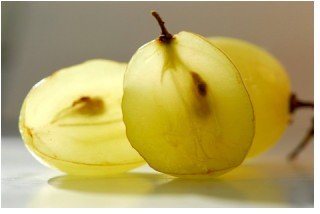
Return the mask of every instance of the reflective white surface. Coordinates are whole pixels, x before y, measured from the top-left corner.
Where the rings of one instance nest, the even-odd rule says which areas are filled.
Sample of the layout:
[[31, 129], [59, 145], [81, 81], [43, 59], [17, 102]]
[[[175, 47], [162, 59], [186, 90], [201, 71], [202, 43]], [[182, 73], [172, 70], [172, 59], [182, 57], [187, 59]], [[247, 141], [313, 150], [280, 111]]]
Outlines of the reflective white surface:
[[[20, 138], [2, 138], [2, 207], [313, 207], [314, 193], [313, 164], [313, 146], [309, 145], [298, 160], [291, 163], [287, 162], [281, 145], [258, 158], [247, 161], [240, 167], [221, 177], [208, 180], [177, 179], [151, 170], [147, 165], [127, 173], [104, 178], [83, 178], [68, 176], [43, 166], [32, 157], [25, 148]], [[290, 151], [286, 148], [285, 152]]]

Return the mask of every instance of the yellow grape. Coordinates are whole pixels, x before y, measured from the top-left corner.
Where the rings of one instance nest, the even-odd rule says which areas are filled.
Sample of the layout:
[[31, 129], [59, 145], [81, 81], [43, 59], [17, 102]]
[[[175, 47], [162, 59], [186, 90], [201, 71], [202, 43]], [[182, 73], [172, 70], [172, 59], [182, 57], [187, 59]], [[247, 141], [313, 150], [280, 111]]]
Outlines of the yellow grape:
[[97, 60], [88, 61], [81, 64], [66, 68], [54, 73], [50, 76], [37, 83], [31, 90], [24, 101], [20, 115], [19, 126], [22, 137], [29, 151], [39, 160], [43, 163], [69, 174], [92, 176], [98, 176], [126, 171], [141, 165], [145, 162], [140, 156], [130, 145], [126, 137], [124, 124], [122, 120], [121, 101], [123, 90], [122, 82], [126, 64], [105, 60]]
[[253, 143], [249, 151], [248, 156], [251, 157], [257, 155], [266, 150], [276, 143], [288, 125], [290, 120], [290, 115], [289, 108], [291, 92], [289, 79], [283, 66], [268, 52], [257, 46], [238, 39], [219, 37], [213, 37], [208, 39], [213, 45], [217, 47], [229, 57], [232, 62], [237, 68], [240, 73], [249, 95], [252, 102], [255, 118], [255, 134]]
[[178, 176], [193, 176], [220, 175], [241, 164], [250, 148], [254, 134], [254, 119], [253, 108], [248, 93], [237, 69], [226, 55], [204, 38], [196, 34], [188, 32], [181, 32], [173, 36], [167, 32], [156, 13], [152, 14], [158, 19], [163, 31], [159, 38], [144, 45], [136, 52], [129, 62], [124, 79], [124, 93], [122, 103], [123, 117], [127, 132], [127, 136], [131, 144], [143, 157], [151, 167], [161, 172]]

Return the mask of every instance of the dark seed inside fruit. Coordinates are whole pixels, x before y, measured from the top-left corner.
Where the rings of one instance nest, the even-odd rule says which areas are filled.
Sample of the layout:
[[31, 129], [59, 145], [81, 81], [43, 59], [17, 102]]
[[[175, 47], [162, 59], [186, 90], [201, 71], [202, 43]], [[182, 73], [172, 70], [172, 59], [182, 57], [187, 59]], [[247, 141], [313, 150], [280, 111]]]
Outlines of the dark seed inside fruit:
[[195, 73], [196, 72], [191, 72], [191, 74], [193, 81], [197, 88], [198, 94], [202, 96], [206, 96], [207, 92], [207, 85], [202, 79], [199, 74]]
[[94, 98], [86, 96], [85, 96], [73, 102], [72, 107], [79, 107], [77, 110], [78, 113], [82, 114], [91, 115], [95, 115], [103, 113], [105, 110], [105, 106], [103, 101], [99, 98]]

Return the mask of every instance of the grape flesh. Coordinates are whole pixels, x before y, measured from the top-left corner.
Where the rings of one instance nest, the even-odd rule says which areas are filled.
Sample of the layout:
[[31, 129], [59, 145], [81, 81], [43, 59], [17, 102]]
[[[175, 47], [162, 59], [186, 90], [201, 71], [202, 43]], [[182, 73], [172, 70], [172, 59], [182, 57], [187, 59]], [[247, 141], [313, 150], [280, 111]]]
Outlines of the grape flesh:
[[239, 165], [244, 159], [251, 145], [254, 133], [254, 118], [252, 105], [246, 89], [236, 68], [223, 52], [216, 48], [204, 38], [196, 34], [185, 32], [180, 32], [168, 43], [163, 42], [158, 39], [150, 42], [139, 49], [129, 62], [125, 75], [124, 84], [124, 93], [122, 103], [123, 116], [128, 138], [131, 144], [144, 158], [151, 167], [159, 171], [176, 176], [189, 176], [218, 175], [226, 172]]
[[290, 81], [284, 68], [270, 53], [257, 46], [238, 39], [219, 37], [213, 37], [208, 40], [226, 54], [238, 69], [249, 94], [253, 105], [255, 117], [255, 134], [253, 143], [248, 154], [248, 157], [253, 157], [271, 148], [279, 139], [290, 122], [289, 101], [291, 93], [290, 85]]
[[115, 173], [123, 172], [141, 165], [145, 162], [140, 156], [131, 146], [126, 137], [124, 124], [122, 120], [121, 101], [123, 90], [123, 77], [126, 66], [126, 64], [105, 60], [97, 60], [88, 61], [78, 65], [63, 69], [42, 80], [32, 88], [24, 101], [21, 111], [19, 125], [21, 134], [28, 149], [35, 157], [43, 163], [69, 174], [91, 176], [98, 176]]

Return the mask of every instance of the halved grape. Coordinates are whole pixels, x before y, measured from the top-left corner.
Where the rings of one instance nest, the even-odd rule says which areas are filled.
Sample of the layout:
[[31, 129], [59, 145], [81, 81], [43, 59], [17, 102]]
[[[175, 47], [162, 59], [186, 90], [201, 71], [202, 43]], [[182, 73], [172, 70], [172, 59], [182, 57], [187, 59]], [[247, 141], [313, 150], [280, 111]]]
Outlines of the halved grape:
[[83, 175], [102, 175], [121, 172], [134, 168], [143, 164], [144, 162], [140, 156], [131, 146], [126, 137], [124, 124], [122, 120], [121, 101], [123, 90], [123, 76], [127, 64], [104, 60], [91, 60], [81, 64], [60, 70], [36, 84], [31, 90], [24, 101], [20, 116], [20, 121], [19, 123], [20, 131], [25, 143], [30, 152], [43, 162], [62, 171], [70, 174]]
[[237, 69], [226, 55], [201, 36], [187, 32], [181, 32], [172, 37], [164, 31], [159, 39], [150, 42], [139, 49], [129, 62], [125, 75], [122, 108], [128, 138], [132, 146], [141, 154], [151, 167], [159, 171], [177, 176], [190, 176], [219, 175], [226, 172], [239, 165], [244, 159], [251, 145], [254, 133], [254, 118], [252, 105], [248, 94]]

